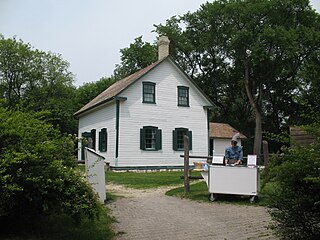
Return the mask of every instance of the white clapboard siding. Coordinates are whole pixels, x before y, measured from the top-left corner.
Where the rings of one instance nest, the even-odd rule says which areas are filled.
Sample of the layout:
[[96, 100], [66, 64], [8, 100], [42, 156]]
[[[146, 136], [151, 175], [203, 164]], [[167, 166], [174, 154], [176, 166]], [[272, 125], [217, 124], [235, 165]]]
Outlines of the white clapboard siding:
[[[116, 109], [115, 104], [116, 103], [112, 102], [99, 107], [98, 107], [84, 115], [79, 118], [79, 138], [83, 132], [89, 132], [93, 129], [96, 129], [96, 152], [105, 157], [106, 161], [110, 162], [114, 161], [115, 151], [115, 119]], [[101, 152], [98, 150], [99, 142], [99, 133], [102, 128], [107, 128], [107, 152]], [[81, 157], [81, 141], [79, 144], [78, 159], [82, 158]]]
[[[121, 96], [128, 99], [120, 104], [120, 124], [119, 151], [118, 166], [149, 166], [154, 165], [158, 166], [163, 165], [183, 165], [183, 160], [180, 156], [183, 152], [173, 150], [172, 137], [172, 131], [176, 128], [182, 127], [187, 128], [192, 132], [192, 148], [191, 155], [208, 155], [208, 140], [207, 117], [207, 110], [202, 107], [210, 104], [199, 92], [194, 86], [180, 71], [176, 66], [169, 61], [165, 61], [145, 75], [124, 91]], [[155, 126], [162, 130], [162, 150], [156, 151], [146, 151], [140, 150], [140, 129], [144, 126]], [[142, 103], [142, 81], [148, 81], [156, 83], [156, 104], [152, 104]], [[189, 87], [189, 101], [190, 107], [181, 107], [177, 106], [177, 86], [185, 86]]]

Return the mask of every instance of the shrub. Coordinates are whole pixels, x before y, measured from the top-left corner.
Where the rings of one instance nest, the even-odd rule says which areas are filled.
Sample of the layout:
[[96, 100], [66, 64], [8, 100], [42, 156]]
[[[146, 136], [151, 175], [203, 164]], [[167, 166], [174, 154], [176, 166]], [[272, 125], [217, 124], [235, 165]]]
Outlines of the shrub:
[[49, 216], [53, 214], [66, 214], [72, 217], [75, 221], [80, 221], [82, 214], [94, 219], [98, 212], [98, 202], [96, 196], [82, 176], [73, 169], [74, 164], [73, 149], [73, 139], [69, 136], [63, 136], [49, 124], [38, 119], [34, 115], [18, 111], [10, 110], [0, 107], [0, 217], [18, 221], [26, 216], [30, 219], [34, 216], [44, 215]]
[[309, 146], [294, 146], [287, 149], [284, 154], [280, 154], [275, 156], [271, 159], [267, 175], [268, 182], [266, 187], [271, 216], [277, 223], [273, 226], [278, 234], [284, 239], [320, 239], [320, 162], [320, 143], [318, 134], [316, 142]]

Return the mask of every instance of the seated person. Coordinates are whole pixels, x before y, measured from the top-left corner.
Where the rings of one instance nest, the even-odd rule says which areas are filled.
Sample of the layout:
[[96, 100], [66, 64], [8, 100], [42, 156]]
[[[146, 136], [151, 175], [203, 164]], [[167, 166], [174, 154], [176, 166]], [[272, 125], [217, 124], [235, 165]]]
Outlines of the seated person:
[[239, 135], [240, 134], [235, 134], [237, 135], [234, 135], [231, 141], [231, 146], [226, 148], [225, 151], [225, 164], [233, 164], [238, 165], [242, 164], [243, 158], [243, 153], [242, 148], [241, 146], [237, 146], [237, 138]]

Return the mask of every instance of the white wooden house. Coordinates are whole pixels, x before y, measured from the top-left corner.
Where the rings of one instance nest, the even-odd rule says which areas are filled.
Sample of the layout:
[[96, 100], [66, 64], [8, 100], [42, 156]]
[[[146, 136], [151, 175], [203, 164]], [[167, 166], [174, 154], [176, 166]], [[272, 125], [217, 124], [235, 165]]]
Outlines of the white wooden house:
[[[91, 148], [95, 149], [100, 154], [105, 157], [111, 166], [183, 166], [183, 160], [180, 156], [183, 152], [183, 135], [187, 134], [190, 139], [190, 155], [209, 155], [209, 112], [213, 105], [211, 101], [183, 71], [169, 55], [169, 41], [167, 37], [160, 37], [158, 44], [159, 48], [159, 60], [147, 67], [115, 83], [75, 113], [79, 121], [79, 135], [89, 140]], [[81, 150], [88, 143], [80, 142], [78, 158], [83, 160], [83, 154]]]
[[[231, 140], [234, 135], [239, 132], [239, 131], [229, 125], [230, 124], [224, 123], [215, 123], [211, 122], [210, 125], [210, 155], [215, 156], [221, 156], [225, 154], [225, 149], [231, 145]], [[240, 137], [238, 140], [238, 145], [241, 146], [241, 140], [246, 138], [246, 136], [240, 133]]]

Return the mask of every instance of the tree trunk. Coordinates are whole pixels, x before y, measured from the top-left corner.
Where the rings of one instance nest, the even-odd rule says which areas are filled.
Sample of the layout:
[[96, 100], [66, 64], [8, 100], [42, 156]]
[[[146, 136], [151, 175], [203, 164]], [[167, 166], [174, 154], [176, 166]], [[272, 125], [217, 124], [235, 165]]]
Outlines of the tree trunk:
[[255, 113], [255, 125], [256, 123], [255, 130], [255, 136], [254, 143], [253, 154], [257, 155], [259, 160], [260, 153], [261, 153], [262, 135], [262, 126], [261, 113], [258, 111], [254, 111]]
[[251, 88], [249, 83], [250, 79], [249, 74], [249, 67], [247, 59], [244, 63], [245, 67], [245, 85], [246, 93], [253, 111], [255, 119], [255, 135], [253, 153], [259, 157], [261, 152], [262, 134], [262, 123], [261, 114], [257, 103], [254, 99]]

